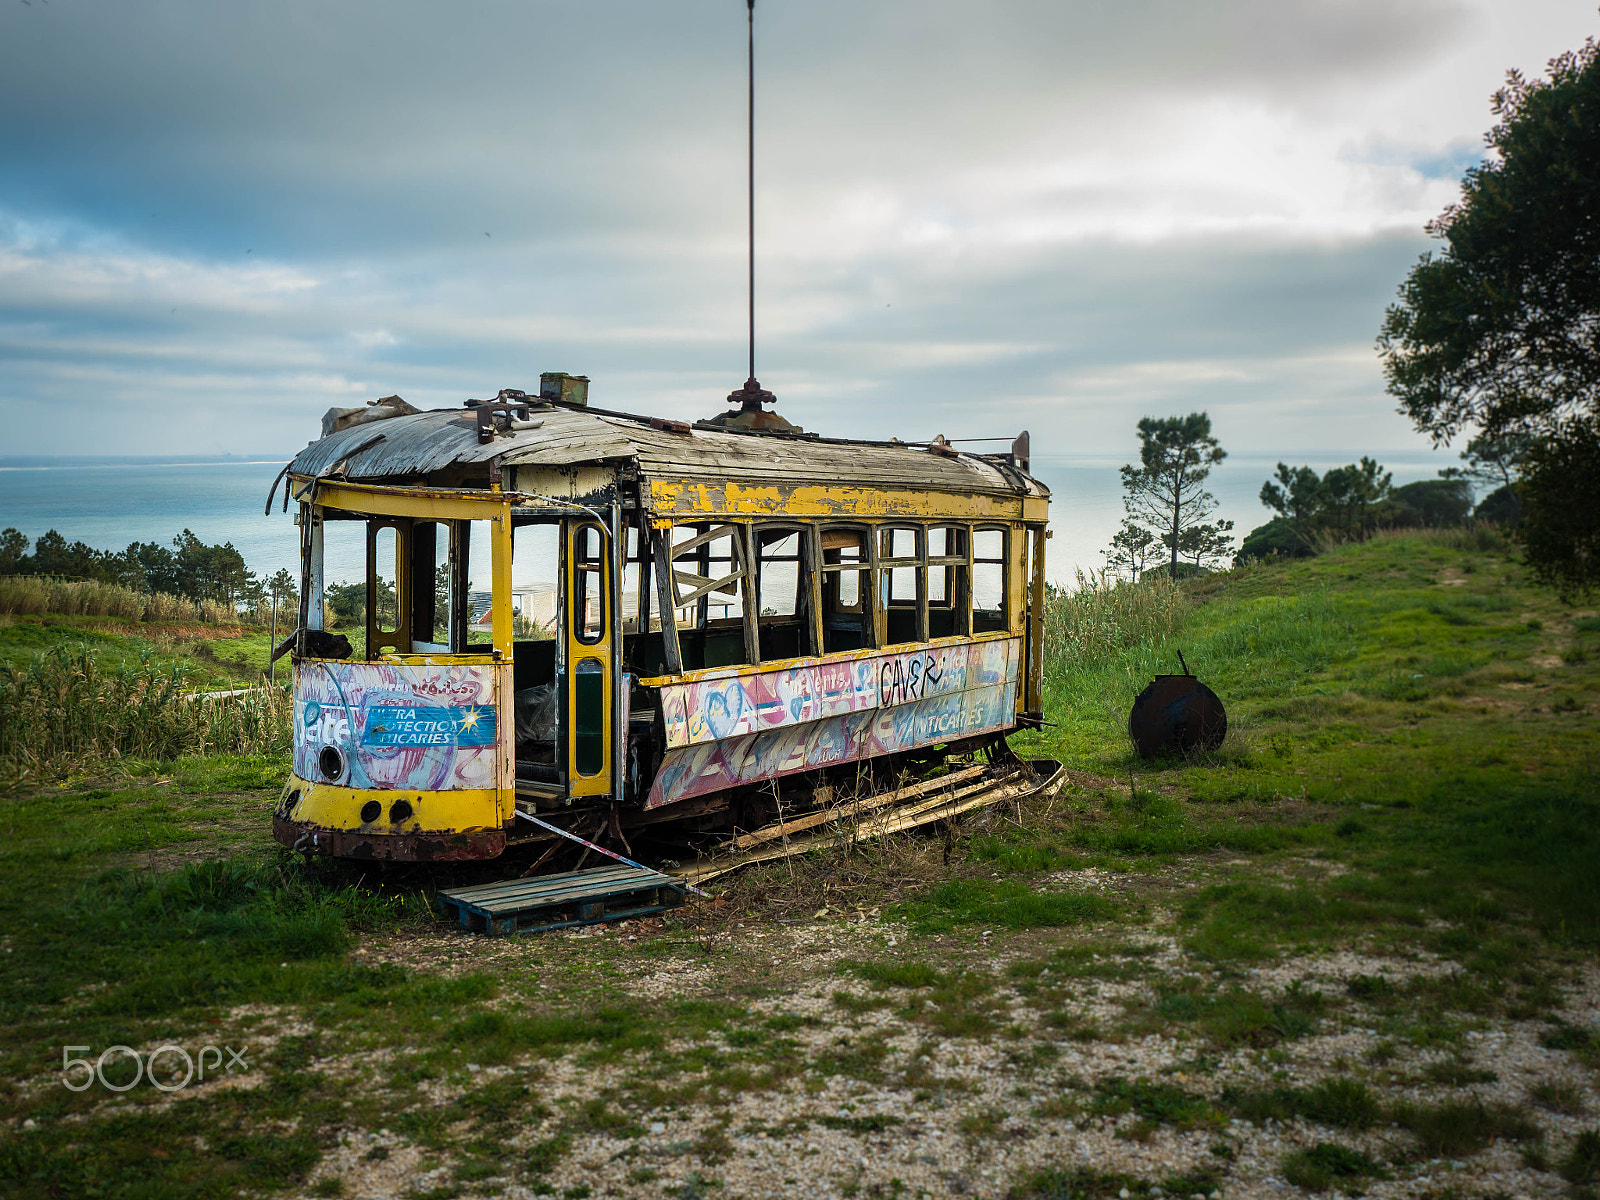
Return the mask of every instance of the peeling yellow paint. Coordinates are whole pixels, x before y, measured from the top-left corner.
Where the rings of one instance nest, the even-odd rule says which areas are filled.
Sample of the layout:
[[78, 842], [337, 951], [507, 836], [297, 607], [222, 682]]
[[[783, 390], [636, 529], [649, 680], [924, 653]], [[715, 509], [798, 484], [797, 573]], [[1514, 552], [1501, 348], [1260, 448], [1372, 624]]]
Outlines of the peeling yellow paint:
[[652, 480], [650, 484], [651, 508], [660, 516], [655, 525], [662, 527], [673, 516], [700, 514], [805, 517], [870, 517], [909, 516], [927, 519], [963, 519], [1044, 520], [1049, 502], [1043, 497], [1004, 496], [844, 485], [751, 486], [732, 482], [716, 487], [697, 482]]

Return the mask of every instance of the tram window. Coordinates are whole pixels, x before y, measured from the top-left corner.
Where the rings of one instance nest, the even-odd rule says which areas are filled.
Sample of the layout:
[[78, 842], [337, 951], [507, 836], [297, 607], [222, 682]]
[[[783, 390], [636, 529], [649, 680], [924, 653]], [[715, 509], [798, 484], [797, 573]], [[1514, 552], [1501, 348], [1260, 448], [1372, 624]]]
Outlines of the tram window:
[[744, 572], [741, 531], [734, 525], [702, 526], [677, 526], [672, 529], [675, 596], [683, 605], [676, 614], [679, 630], [700, 628], [742, 618], [741, 588]]
[[758, 535], [759, 614], [763, 617], [794, 617], [798, 610], [800, 567], [800, 533], [796, 530], [762, 530]]
[[972, 541], [973, 632], [1005, 630], [1009, 627], [1006, 610], [1007, 581], [1006, 530], [989, 528], [973, 530]]
[[865, 530], [844, 528], [826, 528], [821, 531], [824, 625], [824, 653], [864, 648], [871, 643], [870, 614], [865, 603], [868, 574]]
[[644, 613], [648, 615], [648, 596], [642, 595], [641, 586], [640, 549], [642, 545], [638, 525], [628, 524], [624, 530], [624, 551], [622, 567], [622, 592], [620, 600], [622, 616], [622, 626], [625, 633], [634, 633], [640, 630], [641, 600], [645, 603]]
[[397, 531], [393, 526], [383, 525], [374, 530], [371, 574], [374, 627], [382, 633], [394, 633], [398, 626], [397, 565]]
[[453, 553], [455, 579], [452, 588], [452, 619], [457, 622], [457, 653], [490, 653], [493, 648], [492, 542], [494, 526], [487, 520], [454, 522], [457, 540]]
[[362, 653], [366, 628], [367, 592], [367, 524], [365, 520], [341, 519], [337, 510], [327, 509], [322, 524], [323, 572], [324, 584], [321, 599], [321, 628], [348, 637], [356, 653]]
[[575, 748], [573, 766], [579, 776], [594, 776], [600, 772], [605, 763], [604, 746], [606, 696], [604, 667], [597, 658], [583, 658], [576, 663], [574, 673], [576, 682], [573, 699], [573, 721]]
[[771, 661], [801, 656], [810, 650], [810, 632], [800, 618], [804, 608], [801, 591], [805, 560], [804, 535], [800, 529], [761, 527], [756, 530], [759, 655], [762, 661]]
[[957, 526], [942, 526], [928, 529], [925, 534], [928, 566], [927, 581], [929, 612], [929, 637], [953, 636], [966, 633], [965, 598], [967, 587], [966, 530]]
[[449, 528], [447, 524], [418, 521], [411, 528], [410, 619], [413, 653], [444, 653], [449, 651]]
[[511, 604], [513, 615], [513, 642], [552, 640], [557, 620], [557, 600], [559, 569], [559, 525], [548, 522], [518, 525], [513, 531]]
[[912, 527], [888, 527], [879, 530], [879, 556], [884, 602], [887, 608], [887, 640], [890, 645], [926, 640], [921, 627], [920, 596], [923, 572], [920, 530]]
[[608, 615], [606, 601], [606, 557], [604, 551], [604, 535], [600, 525], [586, 522], [576, 529], [573, 540], [572, 585], [570, 596], [570, 610], [573, 635], [582, 643], [591, 645], [603, 640]]

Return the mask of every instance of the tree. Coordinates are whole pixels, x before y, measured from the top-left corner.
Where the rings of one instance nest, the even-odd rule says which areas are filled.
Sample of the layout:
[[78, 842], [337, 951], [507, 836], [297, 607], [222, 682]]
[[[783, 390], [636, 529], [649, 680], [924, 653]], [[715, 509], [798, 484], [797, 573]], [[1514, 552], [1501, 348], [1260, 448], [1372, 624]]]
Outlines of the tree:
[[1292, 469], [1280, 461], [1276, 468], [1276, 483], [1271, 480], [1264, 482], [1259, 495], [1262, 504], [1274, 510], [1299, 542], [1305, 554], [1315, 554], [1315, 537], [1323, 506], [1322, 480], [1310, 465]]
[[1400, 302], [1388, 309], [1379, 340], [1391, 392], [1417, 425], [1442, 441], [1472, 423], [1489, 434], [1550, 432], [1559, 419], [1593, 409], [1600, 392], [1600, 223], [1593, 218], [1600, 183], [1600, 47], [1592, 40], [1549, 63], [1549, 79], [1529, 81], [1513, 70], [1491, 106], [1498, 122], [1485, 138], [1494, 155], [1465, 173], [1460, 200], [1427, 226], [1447, 244], [1438, 255], [1424, 254], [1400, 288]]
[[135, 542], [129, 545], [122, 555], [124, 577], [129, 586], [141, 592], [162, 592], [177, 595], [182, 591], [177, 557], [170, 548], [154, 542], [145, 543]]
[[[1312, 466], [1293, 468], [1278, 462], [1275, 477], [1265, 482], [1260, 493], [1261, 502], [1279, 515], [1271, 523], [1292, 531], [1296, 556], [1315, 553], [1319, 539], [1329, 536], [1341, 540], [1361, 540], [1380, 524], [1384, 502], [1390, 497], [1392, 475], [1373, 459], [1364, 456], [1359, 463], [1332, 468], [1319, 477]], [[1258, 557], [1284, 552], [1280, 534], [1267, 534], [1268, 527], [1257, 527], [1246, 540], [1240, 557]]]
[[1375, 460], [1363, 456], [1359, 463], [1332, 469], [1324, 475], [1322, 482], [1325, 510], [1325, 525], [1344, 540], [1362, 540], [1378, 526], [1379, 518], [1378, 505], [1390, 496], [1392, 473], [1384, 472]]
[[1133, 523], [1130, 517], [1125, 519], [1121, 528], [1113, 537], [1109, 549], [1104, 552], [1107, 564], [1107, 569], [1120, 575], [1126, 573], [1132, 582], [1136, 582], [1157, 552], [1158, 541], [1153, 534]]
[[[1551, 60], [1547, 78], [1528, 81], [1514, 71], [1492, 101], [1497, 122], [1485, 139], [1493, 155], [1465, 173], [1460, 199], [1427, 227], [1446, 244], [1437, 254], [1423, 255], [1399, 289], [1399, 302], [1388, 309], [1378, 340], [1390, 391], [1404, 414], [1438, 443], [1474, 425], [1490, 440], [1515, 435], [1530, 439], [1525, 485], [1540, 491], [1539, 519], [1555, 522], [1550, 528], [1527, 527], [1533, 512], [1524, 513], [1523, 542], [1535, 571], [1568, 587], [1600, 583], [1600, 563], [1582, 549], [1600, 536], [1600, 483], [1569, 468], [1587, 455], [1588, 433], [1600, 413], [1600, 172], [1600, 46], [1591, 38], [1581, 49]], [[1553, 503], [1550, 483], [1533, 484], [1532, 472], [1549, 468], [1571, 488], [1563, 503]]]
[[229, 605], [250, 597], [256, 586], [255, 576], [248, 569], [243, 556], [232, 546], [231, 542], [207, 546], [187, 528], [172, 541], [175, 552], [178, 592], [197, 600], [209, 599]]
[[1439, 474], [1448, 478], [1453, 470], [1463, 478], [1485, 485], [1490, 491], [1483, 502], [1489, 506], [1487, 512], [1479, 514], [1482, 518], [1508, 524], [1515, 528], [1520, 520], [1520, 503], [1518, 487], [1524, 464], [1536, 440], [1526, 434], [1510, 433], [1495, 437], [1483, 433], [1470, 440], [1460, 456], [1467, 466], [1459, 469], [1447, 469]]
[[1463, 525], [1473, 510], [1472, 490], [1467, 478], [1456, 476], [1419, 481], [1393, 489], [1382, 517], [1386, 526], [1437, 528]]
[[299, 590], [298, 583], [286, 568], [281, 568], [263, 582], [268, 597], [277, 601], [280, 609], [297, 607]]
[[14, 574], [19, 572], [23, 559], [27, 556], [29, 545], [27, 537], [19, 530], [13, 527], [9, 527], [0, 532], [0, 575]]
[[330, 583], [324, 587], [325, 628], [364, 628], [366, 621], [367, 588], [365, 580], [353, 582]]
[[1206, 570], [1210, 564], [1226, 562], [1233, 552], [1232, 521], [1224, 519], [1211, 524], [1194, 525], [1186, 529], [1179, 539], [1179, 550], [1197, 571]]
[[1519, 480], [1525, 460], [1535, 441], [1526, 434], [1509, 433], [1495, 437], [1482, 433], [1469, 441], [1459, 457], [1468, 465], [1460, 472], [1466, 477], [1494, 488], [1515, 485]]
[[1141, 442], [1139, 466], [1124, 465], [1121, 469], [1127, 518], [1134, 526], [1152, 531], [1169, 552], [1169, 568], [1175, 575], [1185, 531], [1204, 522], [1218, 505], [1213, 496], [1202, 487], [1212, 467], [1224, 461], [1226, 453], [1212, 434], [1208, 414], [1200, 412], [1181, 417], [1140, 419], [1137, 427]]
[[1567, 421], [1551, 436], [1540, 440], [1530, 452], [1521, 490], [1523, 520], [1519, 532], [1534, 576], [1569, 595], [1592, 588], [1600, 578], [1600, 524], [1595, 517], [1595, 506], [1600, 504], [1600, 418]]
[[109, 561], [115, 557], [89, 546], [80, 540], [70, 543], [56, 530], [52, 529], [35, 540], [34, 551], [22, 568], [28, 574], [51, 575], [111, 582], [116, 578]]

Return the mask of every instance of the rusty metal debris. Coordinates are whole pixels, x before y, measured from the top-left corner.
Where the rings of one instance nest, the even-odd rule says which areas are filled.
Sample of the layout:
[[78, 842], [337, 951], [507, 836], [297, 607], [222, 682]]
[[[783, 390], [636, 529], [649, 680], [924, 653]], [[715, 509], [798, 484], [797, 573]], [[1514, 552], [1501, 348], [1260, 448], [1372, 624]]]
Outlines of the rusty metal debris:
[[1179, 658], [1184, 674], [1159, 675], [1137, 696], [1129, 717], [1129, 733], [1141, 757], [1150, 759], [1173, 753], [1185, 754], [1219, 749], [1226, 735], [1227, 721], [1224, 706], [1216, 694], [1189, 671], [1180, 653]]
[[420, 410], [406, 402], [397, 394], [369, 402], [366, 406], [347, 408], [330, 408], [322, 417], [322, 436], [326, 437], [354, 426], [401, 416], [418, 414]]
[[[738, 852], [715, 856], [674, 872], [678, 878], [695, 885], [752, 864], [795, 856], [823, 846], [836, 844], [842, 839], [854, 843], [948, 819], [976, 809], [1029, 800], [1037, 802], [1052, 799], [1065, 781], [1065, 768], [1056, 760], [1014, 761], [993, 767], [975, 766], [852, 805], [763, 828], [724, 845]], [[874, 801], [895, 806], [877, 815], [852, 823], [848, 820]], [[823, 828], [800, 837], [789, 836], [796, 830], [814, 829], [818, 824]], [[988, 777], [964, 787], [955, 786], [988, 772]], [[761, 845], [782, 838], [780, 845]]]

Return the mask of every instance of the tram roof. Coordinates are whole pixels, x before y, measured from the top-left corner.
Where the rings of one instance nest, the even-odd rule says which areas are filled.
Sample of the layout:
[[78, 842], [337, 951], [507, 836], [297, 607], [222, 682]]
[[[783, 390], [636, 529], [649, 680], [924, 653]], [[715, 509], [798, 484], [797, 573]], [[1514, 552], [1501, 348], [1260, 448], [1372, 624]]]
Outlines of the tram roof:
[[876, 488], [903, 488], [965, 494], [1048, 497], [1046, 487], [1008, 462], [962, 452], [936, 453], [921, 445], [750, 433], [707, 426], [659, 428], [647, 417], [558, 403], [533, 407], [530, 416], [540, 427], [498, 434], [490, 442], [479, 444], [477, 418], [472, 409], [436, 410], [357, 424], [312, 442], [289, 464], [292, 474], [304, 477], [334, 475], [352, 481], [415, 480], [419, 475], [499, 461], [502, 465], [557, 468], [632, 461], [642, 477], [664, 481], [767, 484], [840, 484]]

